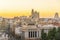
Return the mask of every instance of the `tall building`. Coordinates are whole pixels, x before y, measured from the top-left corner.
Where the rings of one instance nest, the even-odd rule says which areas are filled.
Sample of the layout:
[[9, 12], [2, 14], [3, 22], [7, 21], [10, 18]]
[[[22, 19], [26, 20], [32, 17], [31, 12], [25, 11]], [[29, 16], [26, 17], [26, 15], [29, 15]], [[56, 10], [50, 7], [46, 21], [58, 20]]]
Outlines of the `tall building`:
[[40, 18], [39, 17], [39, 12], [36, 11], [35, 12], [33, 8], [31, 14], [32, 19]]
[[31, 13], [33, 14], [34, 13], [34, 9], [32, 9]]
[[30, 18], [31, 22], [35, 22], [33, 23], [38, 24], [37, 21], [38, 23], [39, 17], [39, 12], [35, 11], [33, 10], [35, 9], [32, 9]]

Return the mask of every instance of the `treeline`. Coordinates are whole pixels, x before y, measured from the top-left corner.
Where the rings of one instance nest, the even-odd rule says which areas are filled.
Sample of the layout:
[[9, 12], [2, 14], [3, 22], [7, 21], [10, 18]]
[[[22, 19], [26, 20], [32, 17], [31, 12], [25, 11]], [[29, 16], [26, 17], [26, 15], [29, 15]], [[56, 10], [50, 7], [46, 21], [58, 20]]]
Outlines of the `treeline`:
[[54, 26], [54, 28], [49, 30], [48, 33], [45, 33], [43, 28], [42, 30], [41, 33], [41, 40], [60, 40], [60, 27], [56, 28]]

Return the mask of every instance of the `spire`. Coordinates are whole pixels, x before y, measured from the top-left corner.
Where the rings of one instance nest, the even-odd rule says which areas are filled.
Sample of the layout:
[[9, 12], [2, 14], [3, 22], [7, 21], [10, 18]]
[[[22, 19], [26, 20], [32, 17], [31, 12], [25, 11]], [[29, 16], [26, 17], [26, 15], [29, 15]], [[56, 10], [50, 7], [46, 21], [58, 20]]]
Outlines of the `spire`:
[[32, 15], [34, 13], [34, 9], [32, 9]]
[[57, 12], [56, 11], [54, 18], [59, 18], [59, 16]]

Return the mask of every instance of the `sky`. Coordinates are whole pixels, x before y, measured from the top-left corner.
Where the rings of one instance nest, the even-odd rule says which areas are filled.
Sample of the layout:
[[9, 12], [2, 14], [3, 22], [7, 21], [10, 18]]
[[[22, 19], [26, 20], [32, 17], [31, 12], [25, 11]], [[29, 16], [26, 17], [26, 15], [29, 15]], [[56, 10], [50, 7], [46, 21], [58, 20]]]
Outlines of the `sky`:
[[31, 15], [31, 10], [34, 9], [34, 10], [39, 12], [40, 13], [40, 17], [53, 17], [56, 12], [58, 12], [60, 16], [60, 0], [0, 0], [0, 16], [7, 18], [11, 18], [17, 16], [27, 16]]

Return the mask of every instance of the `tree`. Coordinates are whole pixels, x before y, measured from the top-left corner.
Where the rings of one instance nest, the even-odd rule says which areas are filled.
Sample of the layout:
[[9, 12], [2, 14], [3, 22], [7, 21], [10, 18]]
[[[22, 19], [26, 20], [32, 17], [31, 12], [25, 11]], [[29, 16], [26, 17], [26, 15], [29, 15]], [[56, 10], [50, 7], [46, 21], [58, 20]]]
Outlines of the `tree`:
[[55, 40], [60, 40], [60, 33], [58, 31], [55, 36]]
[[44, 33], [44, 29], [42, 29], [41, 34], [41, 39], [43, 40], [47, 40], [47, 35], [48, 34]]
[[60, 27], [58, 27], [57, 33], [55, 35], [55, 40], [60, 40]]
[[59, 26], [57, 32], [60, 32], [60, 28]]
[[48, 40], [54, 40], [55, 39], [56, 29], [55, 27], [49, 31], [48, 34]]

